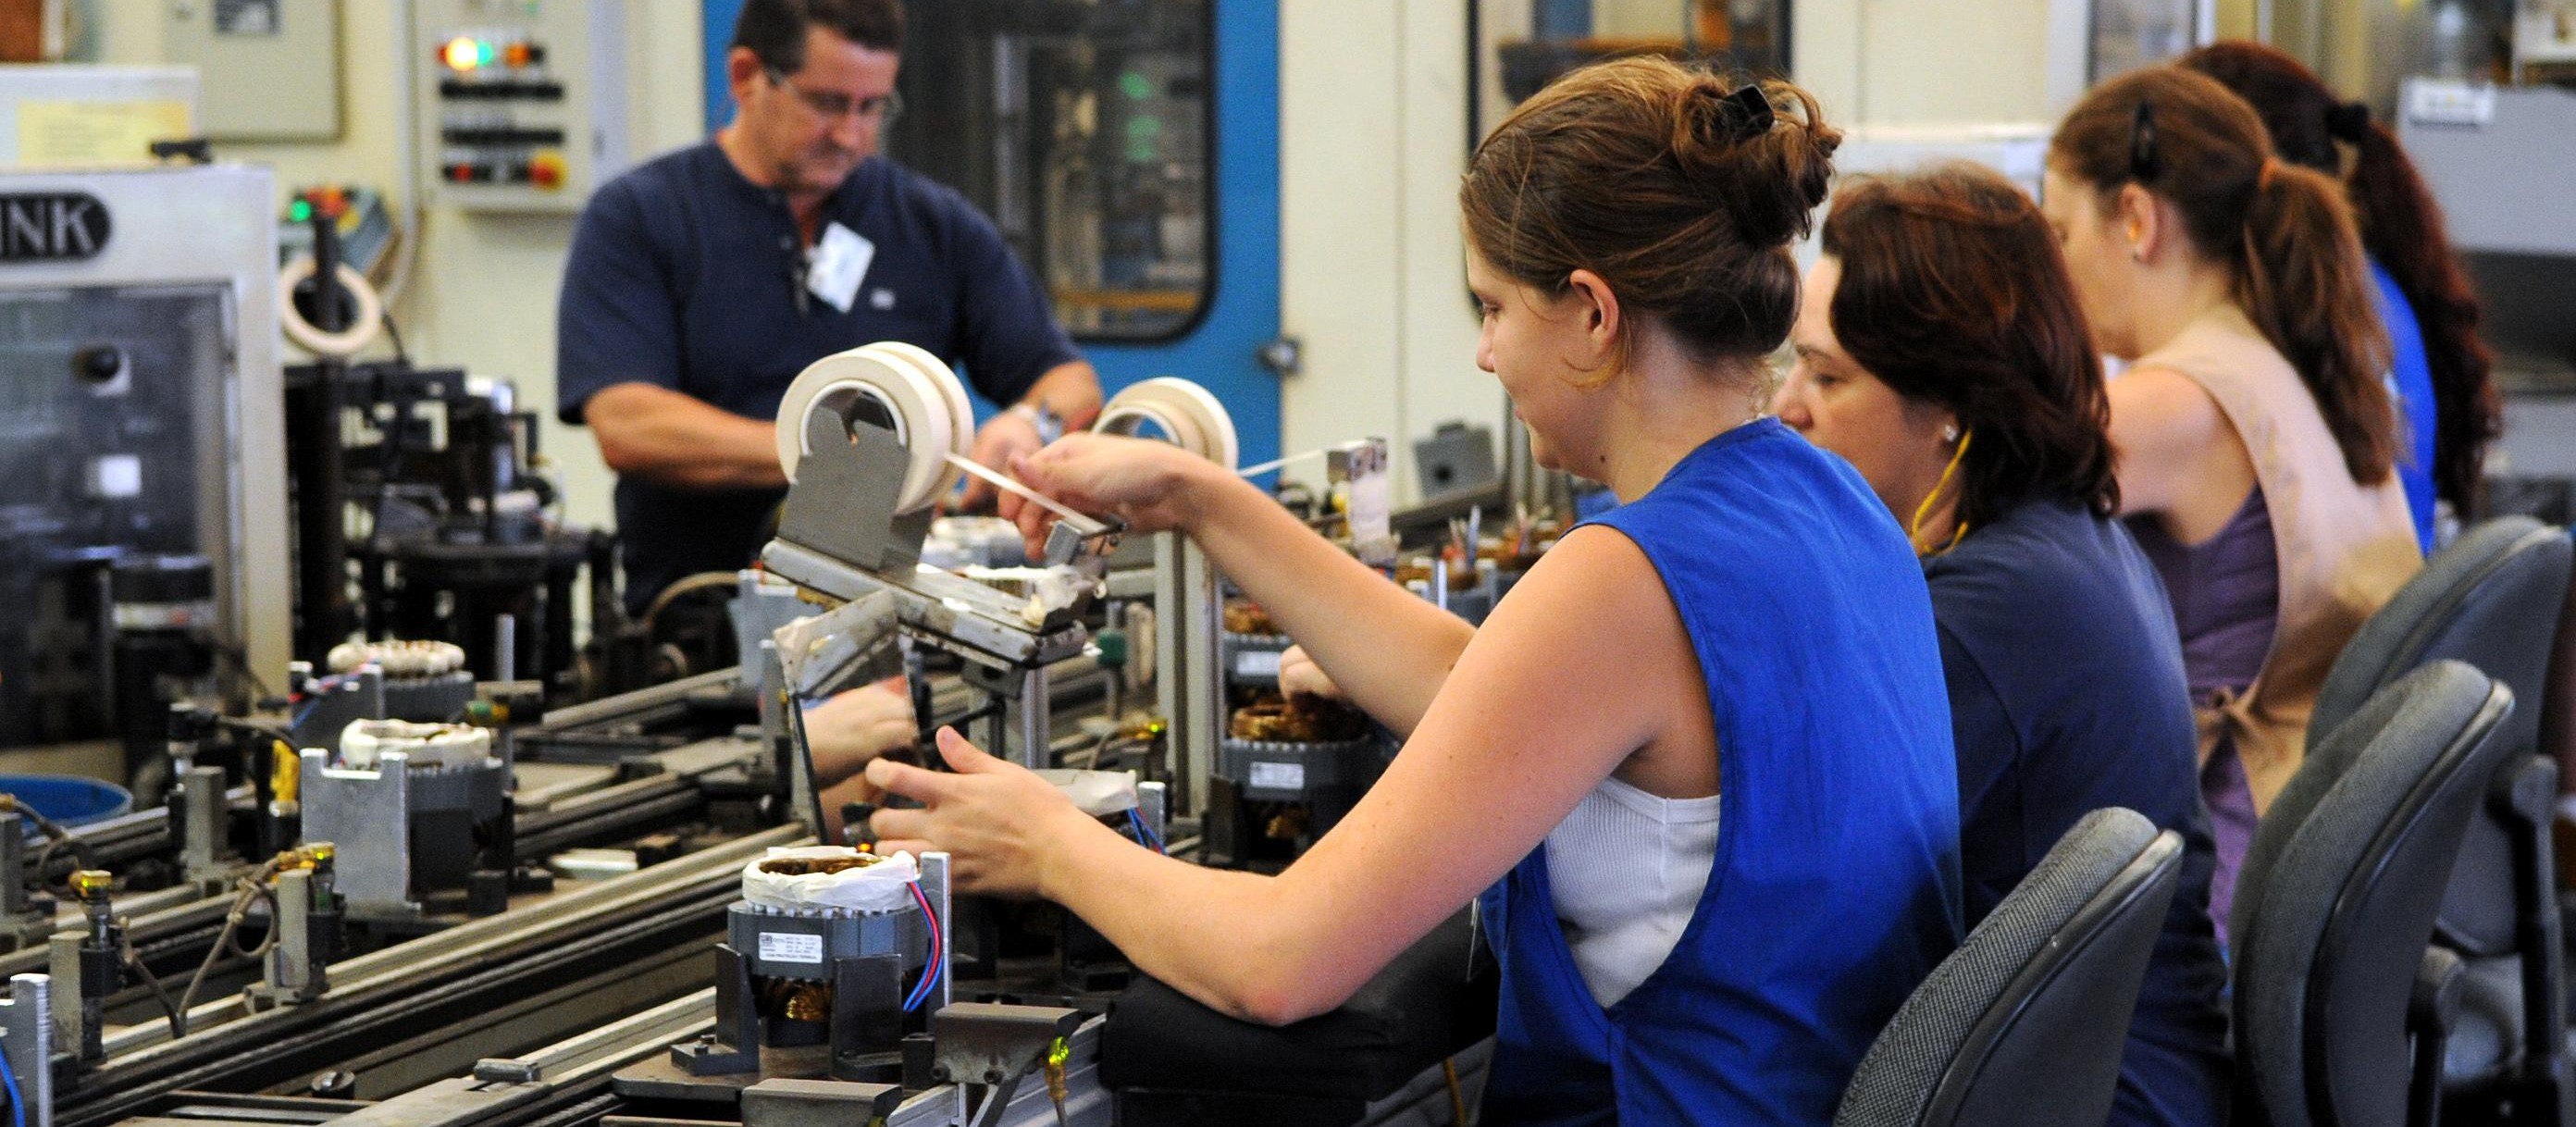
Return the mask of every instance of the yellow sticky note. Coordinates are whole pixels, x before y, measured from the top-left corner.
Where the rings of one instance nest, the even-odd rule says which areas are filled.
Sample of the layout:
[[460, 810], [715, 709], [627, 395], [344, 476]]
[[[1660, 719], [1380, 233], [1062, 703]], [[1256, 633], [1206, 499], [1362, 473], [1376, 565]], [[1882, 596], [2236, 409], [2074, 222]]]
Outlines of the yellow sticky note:
[[18, 163], [29, 166], [57, 166], [141, 165], [153, 163], [149, 148], [152, 142], [187, 138], [193, 129], [187, 104], [179, 99], [118, 101], [28, 100], [17, 106]]

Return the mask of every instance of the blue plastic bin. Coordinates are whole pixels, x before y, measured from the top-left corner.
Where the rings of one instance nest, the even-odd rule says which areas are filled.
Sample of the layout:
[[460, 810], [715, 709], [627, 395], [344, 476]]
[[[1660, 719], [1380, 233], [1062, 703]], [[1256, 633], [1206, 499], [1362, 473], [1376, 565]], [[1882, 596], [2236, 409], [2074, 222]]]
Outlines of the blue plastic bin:
[[132, 794], [121, 786], [95, 779], [79, 776], [35, 774], [0, 774], [0, 791], [14, 795], [20, 803], [65, 827], [73, 827], [116, 817], [130, 812], [133, 805]]

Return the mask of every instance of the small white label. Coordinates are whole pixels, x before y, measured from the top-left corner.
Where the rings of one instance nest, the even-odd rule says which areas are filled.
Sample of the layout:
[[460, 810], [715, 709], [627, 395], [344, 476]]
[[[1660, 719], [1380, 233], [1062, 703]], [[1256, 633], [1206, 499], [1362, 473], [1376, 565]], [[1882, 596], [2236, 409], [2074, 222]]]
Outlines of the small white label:
[[131, 454], [111, 454], [100, 456], [92, 461], [89, 486], [91, 497], [99, 499], [119, 499], [137, 497], [141, 492], [141, 472], [139, 456]]
[[1256, 789], [1303, 790], [1305, 785], [1305, 769], [1302, 763], [1256, 761], [1251, 763], [1249, 785]]
[[763, 961], [819, 964], [824, 961], [823, 937], [809, 934], [763, 932], [758, 935], [758, 958]]
[[872, 242], [835, 221], [825, 228], [811, 254], [807, 286], [814, 295], [845, 314], [850, 310], [871, 264], [876, 249]]
[[2496, 104], [2496, 89], [2489, 84], [2420, 79], [2407, 83], [2405, 113], [2416, 124], [2483, 127], [2492, 123]]
[[1391, 530], [1391, 477], [1386, 440], [1372, 438], [1345, 446], [1348, 520], [1351, 543], [1362, 561], [1379, 567], [1393, 564], [1397, 544]]
[[1239, 677], [1261, 677], [1274, 678], [1279, 674], [1282, 652], [1273, 650], [1249, 650], [1237, 652], [1234, 673]]

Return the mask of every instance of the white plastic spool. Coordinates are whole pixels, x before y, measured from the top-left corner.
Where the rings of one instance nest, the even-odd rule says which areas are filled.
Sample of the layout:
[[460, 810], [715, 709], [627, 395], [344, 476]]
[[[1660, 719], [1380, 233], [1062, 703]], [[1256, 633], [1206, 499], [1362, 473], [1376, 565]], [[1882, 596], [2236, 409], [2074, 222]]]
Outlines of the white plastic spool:
[[1198, 384], [1176, 377], [1156, 377], [1129, 386], [1110, 400], [1093, 426], [1094, 432], [1133, 436], [1148, 422], [1159, 428], [1171, 443], [1233, 471], [1239, 455], [1238, 439], [1229, 413], [1216, 397]]
[[901, 342], [880, 342], [828, 356], [808, 366], [789, 386], [778, 414], [775, 439], [782, 469], [792, 483], [802, 458], [809, 453], [805, 422], [814, 410], [827, 410], [841, 417], [861, 398], [876, 402], [891, 416], [896, 441], [907, 451], [908, 465], [897, 503], [898, 513], [913, 513], [931, 505], [955, 485], [959, 472], [947, 460], [950, 455], [966, 456], [973, 434], [972, 414], [962, 385], [952, 371], [929, 352]]
[[295, 290], [316, 272], [316, 263], [310, 256], [297, 259], [281, 269], [277, 279], [276, 296], [280, 328], [293, 344], [314, 356], [330, 359], [348, 359], [370, 346], [381, 331], [384, 311], [382, 300], [362, 275], [346, 263], [339, 264], [335, 275], [341, 288], [350, 294], [356, 309], [352, 325], [334, 333], [313, 325], [295, 308]]

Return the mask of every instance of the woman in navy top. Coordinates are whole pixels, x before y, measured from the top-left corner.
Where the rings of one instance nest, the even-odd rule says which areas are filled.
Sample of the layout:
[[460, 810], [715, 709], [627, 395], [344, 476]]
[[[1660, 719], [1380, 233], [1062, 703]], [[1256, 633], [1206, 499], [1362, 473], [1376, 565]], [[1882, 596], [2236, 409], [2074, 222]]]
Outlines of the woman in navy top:
[[[2448, 241], [2441, 210], [2390, 129], [2372, 120], [2366, 104], [2342, 102], [2309, 68], [2276, 47], [2230, 40], [2188, 52], [2177, 63], [2208, 75], [2245, 99], [2261, 117], [2279, 158], [2343, 179], [2369, 263], [2378, 312], [2391, 340], [2391, 381], [2406, 432], [2399, 470], [2424, 554], [2437, 550], [2437, 502], [2449, 507], [2454, 526], [2476, 520], [2485, 447], [2501, 432], [2501, 399], [2492, 379], [2492, 352], [2476, 334], [2482, 306]], [[2344, 173], [2343, 147], [2354, 152], [2349, 174]]]
[[1141, 969], [1223, 1012], [1278, 1024], [1333, 1009], [1431, 927], [1480, 894], [1504, 981], [1486, 1123], [1821, 1124], [1880, 1027], [1956, 940], [1956, 791], [1932, 606], [1912, 555], [1856, 472], [1755, 412], [1765, 364], [1794, 319], [1798, 276], [1788, 248], [1824, 195], [1837, 138], [1805, 93], [1778, 81], [1739, 87], [1664, 60], [1628, 59], [1576, 71], [1524, 105], [1479, 147], [1462, 186], [1470, 285], [1484, 316], [1478, 360], [1509, 392], [1539, 462], [1607, 484], [1624, 505], [1566, 537], [1473, 629], [1368, 570], [1227, 470], [1152, 443], [1077, 435], [1014, 467], [1021, 478], [1078, 506], [1191, 535], [1358, 704], [1408, 738], [1403, 752], [1351, 813], [1277, 878], [1201, 868], [1138, 849], [1066, 803], [1036, 777], [941, 733], [950, 775], [879, 761], [869, 777], [928, 806], [874, 817], [879, 848], [948, 849], [966, 888], [1057, 899], [1105, 934]]
[[1903, 521], [1930, 583], [1954, 725], [1967, 922], [1982, 920], [2086, 812], [2111, 805], [2131, 808], [2185, 837], [2184, 875], [2136, 1003], [2112, 1122], [2173, 1127], [2223, 1122], [2230, 1076], [2222, 962], [2207, 907], [2214, 852], [2196, 786], [2194, 722], [2170, 611], [2155, 570], [2119, 521], [2100, 368], [2052, 232], [2032, 202], [1994, 171], [1962, 164], [1906, 176], [1840, 185], [1791, 340], [1799, 361], [1774, 401], [1781, 419], [1857, 465], [1890, 514]]

